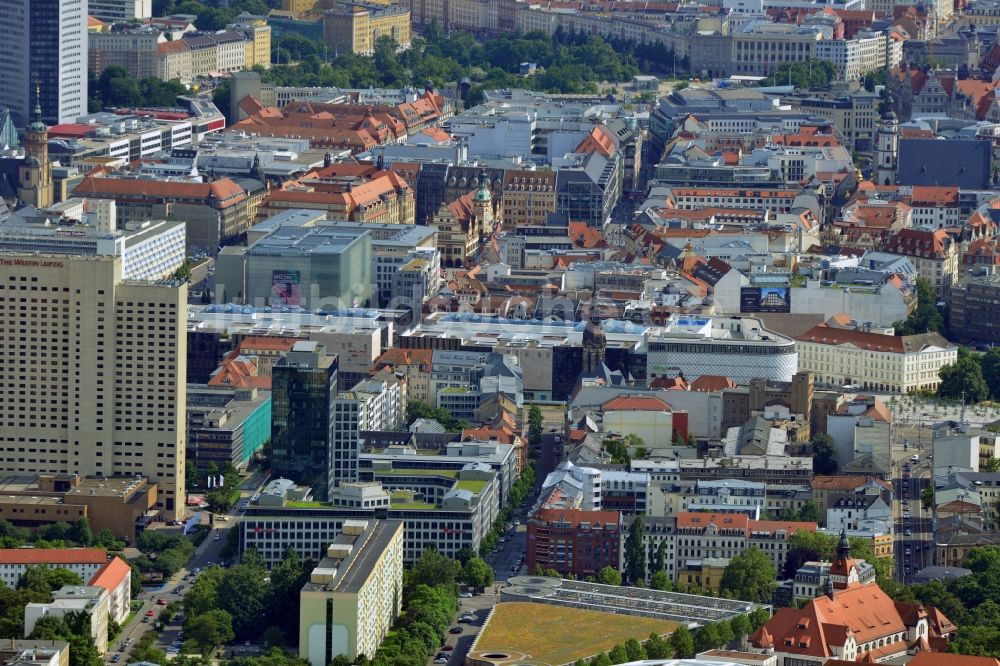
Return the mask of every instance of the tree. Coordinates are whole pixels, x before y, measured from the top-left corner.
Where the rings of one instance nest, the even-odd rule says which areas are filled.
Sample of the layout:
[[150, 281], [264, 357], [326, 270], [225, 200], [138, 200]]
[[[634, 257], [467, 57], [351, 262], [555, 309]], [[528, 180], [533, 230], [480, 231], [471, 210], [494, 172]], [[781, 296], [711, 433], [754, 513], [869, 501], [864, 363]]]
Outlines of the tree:
[[724, 571], [720, 584], [720, 592], [729, 594], [738, 599], [761, 603], [769, 601], [776, 583], [776, 573], [770, 557], [755, 547], [751, 547], [730, 560]]
[[836, 474], [838, 467], [834, 440], [831, 436], [825, 433], [818, 433], [811, 439], [813, 455], [813, 466], [814, 472], [818, 475], [831, 475]]
[[921, 491], [921, 502], [923, 510], [931, 510], [935, 504], [935, 490], [932, 484]]
[[990, 394], [994, 400], [1000, 399], [1000, 347], [993, 347], [984, 355], [980, 358], [982, 373], [989, 389]]
[[814, 500], [807, 500], [798, 512], [798, 520], [800, 521], [821, 523], [821, 518], [818, 505]]
[[473, 557], [468, 560], [463, 568], [462, 574], [463, 582], [472, 587], [478, 589], [485, 589], [494, 583], [494, 573], [492, 568], [482, 559], [478, 557]]
[[539, 405], [531, 405], [528, 414], [528, 430], [527, 434], [529, 444], [533, 447], [540, 446], [543, 433], [543, 416]]
[[671, 657], [673, 653], [673, 648], [668, 640], [664, 639], [656, 633], [652, 633], [649, 638], [644, 644], [644, 646], [648, 659], [665, 659]]
[[224, 573], [224, 569], [217, 567], [210, 567], [202, 572], [184, 596], [183, 603], [184, 611], [188, 617], [200, 615], [218, 607], [218, 587]]
[[69, 536], [73, 541], [82, 546], [89, 546], [93, 544], [94, 538], [90, 523], [86, 517], [80, 517], [74, 524]]
[[303, 562], [293, 548], [288, 548], [281, 562], [272, 567], [270, 575], [270, 585], [268, 607], [272, 621], [279, 626], [273, 628], [287, 635], [298, 636], [299, 626], [299, 598], [302, 587], [308, 581], [313, 565], [309, 560]]
[[84, 612], [72, 612], [67, 614], [62, 618], [50, 615], [39, 618], [28, 638], [35, 640], [61, 640], [69, 642], [70, 646], [69, 666], [102, 666], [102, 661], [90, 632], [90, 625], [89, 616]]
[[673, 632], [670, 638], [670, 642], [676, 657], [682, 659], [689, 659], [695, 656], [695, 645], [693, 636], [686, 626], [680, 624]]
[[760, 607], [751, 612], [748, 616], [752, 627], [754, 631], [765, 625], [770, 618], [770, 613], [766, 608]]
[[750, 620], [746, 615], [741, 614], [732, 618], [730, 625], [732, 632], [741, 642], [745, 642], [748, 636], [753, 630]]
[[406, 580], [408, 590], [422, 584], [430, 587], [441, 586], [455, 588], [460, 573], [459, 566], [457, 562], [432, 549], [426, 549], [421, 554], [420, 558], [408, 572]]
[[607, 566], [598, 571], [597, 582], [602, 584], [620, 586], [622, 583], [622, 576], [617, 570], [609, 566]]
[[815, 548], [798, 546], [790, 548], [785, 557], [783, 565], [782, 576], [785, 580], [793, 578], [796, 571], [806, 562], [821, 560], [821, 554]]
[[695, 632], [693, 637], [696, 652], [701, 652], [717, 648], [721, 645], [721, 639], [717, 623], [710, 622], [698, 628]]
[[647, 653], [643, 645], [638, 640], [631, 638], [625, 642], [623, 646], [626, 653], [626, 661], [637, 661], [647, 659]]
[[264, 626], [263, 622], [269, 590], [265, 578], [265, 568], [254, 563], [247, 564], [244, 557], [244, 562], [225, 570], [218, 586], [218, 607], [228, 612], [232, 619], [232, 627], [237, 638], [241, 640], [258, 637]]
[[227, 611], [215, 609], [189, 619], [185, 625], [186, 636], [196, 642], [204, 654], [208, 653], [214, 646], [231, 642], [235, 637], [232, 618]]
[[936, 305], [936, 295], [930, 281], [923, 277], [918, 277], [915, 284], [917, 300], [917, 306], [905, 321], [893, 323], [896, 334], [901, 336], [931, 332], [939, 332], [943, 329], [944, 321], [942, 316]]
[[629, 529], [624, 546], [625, 570], [625, 579], [631, 583], [646, 575], [646, 550], [644, 540], [644, 516], [640, 514], [635, 517]]
[[627, 652], [624, 646], [620, 644], [617, 644], [608, 652], [608, 656], [612, 664], [621, 664], [629, 660]]
[[656, 570], [651, 578], [650, 587], [653, 589], [664, 591], [669, 591], [673, 588], [666, 572], [662, 570]]
[[719, 645], [725, 647], [732, 643], [736, 636], [736, 635], [731, 626], [730, 622], [720, 621], [721, 622], [715, 623], [720, 641]]
[[48, 594], [66, 585], [83, 585], [84, 581], [78, 574], [68, 569], [60, 567], [49, 568], [42, 566], [29, 566], [19, 578], [17, 585], [18, 589], [25, 589]]
[[971, 355], [957, 358], [955, 363], [946, 365], [940, 368], [939, 375], [941, 382], [938, 388], [938, 396], [945, 398], [960, 399], [967, 403], [977, 403], [985, 400], [989, 393], [989, 389], [983, 376], [982, 369], [977, 358]]

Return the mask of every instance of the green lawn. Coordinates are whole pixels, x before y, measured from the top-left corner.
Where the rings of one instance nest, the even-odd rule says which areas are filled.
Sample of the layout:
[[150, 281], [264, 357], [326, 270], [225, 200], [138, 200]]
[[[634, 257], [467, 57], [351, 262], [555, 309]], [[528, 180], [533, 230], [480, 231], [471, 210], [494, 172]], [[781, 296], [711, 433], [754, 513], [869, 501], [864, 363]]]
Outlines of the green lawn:
[[506, 602], [496, 605], [487, 625], [483, 628], [475, 648], [476, 652], [507, 651], [523, 653], [533, 662], [545, 664], [564, 664], [608, 650], [632, 637], [640, 641], [648, 639], [651, 633], [668, 634], [676, 627], [676, 623], [628, 615], [623, 615], [551, 605], [522, 602]]
[[293, 508], [323, 508], [331, 506], [329, 503], [313, 501], [286, 500], [285, 506]]
[[459, 472], [455, 470], [410, 469], [397, 469], [390, 470], [377, 470], [373, 473], [376, 479], [380, 476], [435, 476], [451, 478], [457, 478]]
[[392, 509], [409, 509], [432, 510], [437, 508], [436, 504], [414, 500], [414, 493], [403, 491], [398, 491], [390, 494], [391, 506]]
[[459, 480], [455, 485], [455, 489], [468, 490], [476, 494], [481, 493], [487, 482], [483, 480]]

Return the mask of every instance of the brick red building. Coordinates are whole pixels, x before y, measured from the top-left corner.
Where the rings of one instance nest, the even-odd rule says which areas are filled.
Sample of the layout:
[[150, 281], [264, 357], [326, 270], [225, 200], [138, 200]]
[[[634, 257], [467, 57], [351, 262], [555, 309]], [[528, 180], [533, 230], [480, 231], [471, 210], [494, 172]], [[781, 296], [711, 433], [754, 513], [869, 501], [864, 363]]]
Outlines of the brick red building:
[[577, 509], [541, 508], [529, 519], [527, 527], [527, 548], [526, 563], [530, 572], [537, 564], [544, 569], [554, 569], [566, 576], [582, 577], [595, 574], [607, 565], [620, 570], [619, 540], [622, 527], [621, 513], [614, 511], [589, 511]]

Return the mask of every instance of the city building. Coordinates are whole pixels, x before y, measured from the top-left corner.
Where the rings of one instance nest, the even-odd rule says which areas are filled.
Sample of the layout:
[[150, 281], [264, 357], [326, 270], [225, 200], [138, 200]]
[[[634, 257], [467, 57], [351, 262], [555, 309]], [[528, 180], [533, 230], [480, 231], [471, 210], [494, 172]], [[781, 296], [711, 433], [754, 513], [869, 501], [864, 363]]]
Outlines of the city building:
[[31, 528], [58, 523], [74, 522], [82, 518], [88, 518], [94, 533], [107, 529], [118, 538], [133, 541], [146, 525], [157, 516], [158, 485], [145, 477], [127, 476], [98, 476], [83, 478], [75, 474], [43, 474], [36, 476], [9, 476], [0, 478], [0, 517], [17, 526]]
[[[756, 547], [769, 557], [778, 571], [782, 569], [789, 546], [789, 538], [797, 531], [816, 532], [816, 523], [808, 522], [753, 520], [746, 513], [715, 513], [683, 511], [672, 517], [646, 516], [644, 542], [649, 553], [657, 553], [663, 543], [664, 569], [673, 582], [683, 582], [688, 562], [702, 562], [709, 558], [731, 559], [751, 547]], [[647, 579], [653, 574], [653, 561], [648, 561]], [[632, 519], [626, 518], [622, 530], [627, 533]]]
[[69, 643], [64, 641], [46, 640], [0, 639], [0, 659], [11, 666], [69, 666]]
[[233, 242], [246, 233], [249, 227], [247, 192], [230, 178], [219, 179], [209, 183], [192, 180], [165, 179], [101, 173], [88, 175], [74, 190], [74, 196], [95, 200], [116, 200], [119, 217], [124, 221], [176, 218], [186, 220], [187, 244], [189, 249], [200, 248], [216, 252], [221, 245]]
[[337, 224], [303, 224], [298, 216], [283, 217], [283, 223], [245, 247], [226, 248], [217, 259], [217, 290], [221, 284], [226, 300], [258, 307], [289, 307], [327, 310], [369, 306], [372, 293], [372, 248], [371, 235], [362, 230], [341, 230]]
[[797, 337], [800, 370], [813, 372], [819, 382], [834, 386], [854, 385], [863, 389], [901, 393], [924, 389], [936, 389], [940, 382], [939, 371], [942, 366], [955, 362], [958, 347], [936, 333], [903, 336], [891, 336], [857, 330], [820, 325]]
[[340, 532], [327, 549], [325, 556], [313, 569], [299, 596], [299, 656], [314, 666], [327, 666], [336, 655], [344, 655], [351, 661], [362, 655], [374, 655], [401, 611], [403, 574], [403, 523], [399, 520], [374, 520], [367, 521], [345, 521]]
[[410, 43], [410, 10], [402, 5], [367, 2], [350, 2], [341, 0], [334, 9], [323, 13], [323, 27], [326, 46], [335, 53], [352, 53], [358, 55], [372, 55], [379, 39], [383, 37], [390, 37], [399, 48], [408, 48]]
[[31, 548], [0, 549], [0, 580], [7, 589], [16, 589], [19, 580], [29, 567], [62, 568], [67, 569], [78, 575], [85, 581], [91, 580], [109, 561], [106, 550], [98, 548], [55, 548], [51, 549]]
[[394, 431], [405, 425], [406, 403], [404, 385], [388, 372], [382, 372], [369, 379], [361, 381], [349, 391], [341, 391], [334, 400], [332, 437], [330, 453], [331, 459], [331, 471], [329, 481], [329, 493], [333, 493], [335, 484], [355, 482], [359, 479], [358, 459], [362, 448], [362, 431]]
[[88, 585], [103, 588], [107, 593], [109, 601], [109, 618], [120, 625], [124, 624], [131, 611], [131, 601], [132, 595], [131, 582], [132, 570], [131, 566], [118, 556], [112, 558], [89, 580]]
[[826, 594], [806, 602], [802, 608], [782, 608], [762, 627], [750, 636], [750, 649], [776, 654], [782, 663], [820, 664], [830, 659], [852, 662], [893, 658], [907, 655], [913, 644], [928, 652], [940, 644], [933, 639], [948, 640], [958, 628], [938, 610], [920, 605], [894, 602], [874, 581], [862, 583], [859, 564], [850, 557], [850, 547], [846, 534], [842, 534], [834, 561], [829, 572], [829, 590]]
[[89, 0], [87, 11], [90, 16], [105, 22], [132, 21], [137, 20], [142, 21], [152, 17], [152, 0]]
[[962, 279], [951, 289], [948, 297], [950, 326], [958, 342], [975, 342], [989, 344], [1000, 344], [1000, 309], [993, 307], [1000, 299], [1000, 274], [988, 274], [980, 276], [969, 276]]
[[189, 385], [187, 391], [187, 458], [195, 463], [196, 468], [203, 470], [211, 465], [218, 469], [224, 469], [228, 463], [239, 469], [245, 469], [255, 453], [259, 452], [265, 443], [271, 439], [271, 392], [254, 386], [244, 387], [217, 384], [210, 386]]
[[[170, 520], [183, 515], [186, 348], [186, 318], [187, 284], [169, 278], [178, 265], [171, 265], [173, 223], [134, 235], [117, 231], [112, 217], [99, 214], [91, 229], [66, 227], [68, 234], [38, 234], [17, 232], [17, 245], [0, 251], [0, 304], [7, 316], [0, 331], [8, 361], [1, 383], [8, 388], [0, 401], [0, 473], [23, 474], [26, 468], [41, 474], [97, 476], [146, 476], [158, 486], [156, 507]], [[146, 261], [156, 267], [155, 275], [146, 272]], [[63, 317], [49, 316], [58, 307]], [[29, 327], [32, 340], [21, 332]], [[131, 258], [143, 259], [130, 267]]]
[[325, 211], [327, 220], [397, 224], [414, 224], [414, 194], [407, 182], [396, 173], [370, 165], [334, 164], [327, 167], [313, 170], [294, 180], [285, 181], [280, 187], [268, 193], [258, 210], [258, 215], [263, 218], [270, 217], [280, 211], [290, 209], [305, 209]]
[[611, 511], [553, 508], [542, 508], [532, 513], [527, 522], [527, 541], [525, 565], [531, 571], [538, 565], [544, 569], [553, 569], [568, 577], [596, 576], [601, 569], [607, 566], [617, 569], [621, 569], [621, 563], [619, 543], [622, 531], [622, 521], [620, 512]]
[[671, 315], [664, 325], [651, 331], [646, 343], [646, 376], [651, 381], [657, 377], [675, 377], [682, 374], [689, 381], [704, 375], [729, 377], [742, 384], [758, 378], [789, 382], [799, 367], [796, 341], [766, 328], [761, 320], [748, 317], [692, 317], [681, 315]]
[[291, 350], [275, 364], [272, 370], [272, 474], [287, 477], [309, 486], [318, 498], [325, 500], [338, 479], [333, 470], [349, 469], [356, 465], [357, 452], [345, 452], [346, 458], [337, 458], [333, 449], [337, 384], [337, 357], [328, 355], [323, 345], [312, 341], [296, 342]]
[[952, 287], [959, 281], [959, 243], [941, 228], [935, 230], [903, 229], [890, 238], [883, 248], [884, 252], [906, 256], [914, 266], [920, 276], [926, 278], [934, 287], [936, 296], [942, 299], [946, 298]]
[[502, 190], [502, 218], [505, 228], [513, 230], [523, 227], [544, 227], [550, 213], [556, 212], [556, 196], [555, 191], [556, 175], [553, 171], [506, 170]]
[[36, 90], [40, 91], [41, 120], [49, 124], [73, 122], [87, 113], [88, 100], [87, 53], [87, 0], [11, 0], [0, 9], [0, 23], [4, 28], [8, 45], [0, 62], [0, 95], [18, 127], [27, 125], [35, 102]]
[[68, 585], [52, 592], [53, 601], [49, 603], [29, 603], [24, 608], [24, 623], [25, 637], [29, 636], [40, 618], [48, 616], [63, 618], [71, 614], [82, 613], [88, 621], [91, 636], [98, 653], [104, 656], [108, 647], [108, 628], [110, 608], [110, 598], [105, 588], [94, 586], [72, 586]]
[[[388, 490], [378, 482], [368, 481], [340, 484], [329, 502], [312, 501], [311, 489], [297, 486], [287, 479], [274, 479], [262, 492], [258, 501], [249, 506], [238, 528], [239, 549], [241, 553], [252, 547], [260, 552], [268, 566], [279, 563], [290, 546], [307, 558], [320, 559], [348, 521], [385, 519], [404, 521], [403, 560], [405, 564], [414, 564], [425, 549], [432, 548], [452, 558], [463, 548], [478, 549], [499, 513], [496, 483], [484, 479], [483, 471], [471, 468], [446, 474], [402, 473], [392, 480], [410, 487], [436, 488], [437, 499], [413, 490]], [[435, 479], [449, 483], [452, 488], [447, 491]]]
[[427, 223], [437, 230], [437, 244], [441, 257], [442, 265], [446, 267], [458, 267], [469, 266], [477, 257], [485, 240], [491, 236], [497, 226], [495, 215], [495, 207], [488, 185], [488, 179], [484, 177], [475, 192], [470, 192], [449, 203], [443, 205]]

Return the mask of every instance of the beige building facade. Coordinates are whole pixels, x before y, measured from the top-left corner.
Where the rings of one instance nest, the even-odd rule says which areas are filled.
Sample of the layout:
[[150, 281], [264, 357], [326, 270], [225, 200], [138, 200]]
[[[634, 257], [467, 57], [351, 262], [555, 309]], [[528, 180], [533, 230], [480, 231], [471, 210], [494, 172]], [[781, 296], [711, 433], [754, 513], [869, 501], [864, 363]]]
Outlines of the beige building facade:
[[0, 255], [0, 336], [4, 363], [0, 367], [0, 473], [78, 474], [82, 476], [147, 476], [159, 486], [156, 507], [172, 520], [183, 514], [187, 285], [175, 282], [122, 281], [121, 258], [7, 253]]

